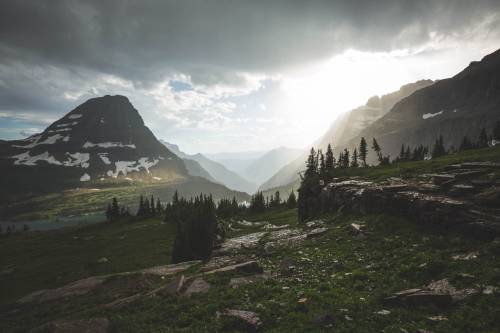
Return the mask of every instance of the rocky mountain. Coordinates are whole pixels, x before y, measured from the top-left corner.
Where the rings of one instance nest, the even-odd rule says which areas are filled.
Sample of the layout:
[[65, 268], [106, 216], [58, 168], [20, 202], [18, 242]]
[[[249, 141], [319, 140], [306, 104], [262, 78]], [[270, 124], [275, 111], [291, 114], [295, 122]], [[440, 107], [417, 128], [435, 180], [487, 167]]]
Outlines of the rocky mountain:
[[[213, 180], [224, 185], [233, 190], [242, 191], [249, 193], [253, 193], [257, 189], [257, 185], [247, 180], [235, 172], [228, 169], [224, 165], [209, 158], [202, 154], [189, 155], [181, 151], [177, 145], [162, 141], [163, 144], [186, 162], [187, 161], [186, 165], [189, 173], [197, 173], [198, 176]], [[202, 170], [195, 169], [192, 162], [196, 162]]]
[[[0, 179], [0, 196], [4, 201], [12, 200], [19, 196], [26, 196], [72, 188], [94, 186], [106, 186], [118, 182], [131, 182], [145, 184], [176, 182], [177, 186], [182, 187], [182, 182], [192, 178], [183, 160], [159, 142], [150, 130], [145, 125], [141, 116], [125, 96], [106, 96], [88, 100], [45, 129], [42, 133], [34, 135], [22, 140], [0, 142], [0, 172], [5, 176]], [[198, 193], [203, 192], [203, 184], [196, 182], [199, 188]], [[226, 188], [229, 198], [233, 193]]]
[[345, 145], [349, 147], [355, 146], [359, 141], [360, 137], [370, 138], [375, 137], [381, 145], [385, 153], [393, 156], [397, 155], [402, 144], [413, 146], [421, 144], [426, 145], [431, 145], [439, 135], [443, 136], [445, 145], [449, 148], [458, 146], [465, 135], [474, 141], [477, 139], [482, 128], [486, 128], [490, 132], [496, 120], [500, 120], [500, 49], [492, 54], [485, 56], [480, 62], [473, 62], [465, 69], [453, 77], [439, 81], [432, 85], [419, 90], [398, 102], [389, 112], [364, 129]]
[[267, 180], [285, 165], [294, 160], [302, 153], [302, 149], [294, 149], [283, 147], [279, 147], [268, 152], [259, 158], [255, 160], [248, 166], [246, 168], [243, 174], [246, 178], [255, 183], [260, 184]]
[[[312, 145], [316, 148], [325, 149], [328, 144], [332, 144], [334, 148], [344, 148], [350, 139], [354, 138], [364, 129], [385, 115], [396, 103], [418, 90], [433, 84], [433, 80], [421, 80], [416, 82], [404, 85], [397, 91], [381, 96], [374, 96], [368, 99], [365, 105], [358, 107], [339, 116], [331, 125], [327, 132]], [[261, 189], [268, 189], [281, 186], [293, 182], [298, 179], [298, 174], [304, 167], [304, 163], [310, 150], [308, 148], [294, 160], [283, 167], [260, 186]]]

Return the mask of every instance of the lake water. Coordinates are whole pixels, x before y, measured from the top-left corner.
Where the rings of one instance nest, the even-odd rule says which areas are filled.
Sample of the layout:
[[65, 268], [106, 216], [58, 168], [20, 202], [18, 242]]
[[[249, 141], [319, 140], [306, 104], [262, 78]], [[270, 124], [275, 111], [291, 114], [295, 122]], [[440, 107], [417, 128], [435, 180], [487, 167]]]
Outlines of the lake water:
[[30, 231], [43, 231], [48, 230], [59, 229], [64, 227], [83, 226], [81, 225], [92, 224], [102, 222], [106, 220], [105, 214], [101, 212], [91, 213], [83, 215], [75, 216], [61, 217], [50, 219], [45, 219], [29, 221], [17, 221], [13, 222], [9, 221], [1, 221], [0, 219], [0, 224], [2, 232], [5, 233], [9, 225], [10, 227], [15, 226], [15, 231], [18, 232], [23, 230], [24, 225], [27, 225]]

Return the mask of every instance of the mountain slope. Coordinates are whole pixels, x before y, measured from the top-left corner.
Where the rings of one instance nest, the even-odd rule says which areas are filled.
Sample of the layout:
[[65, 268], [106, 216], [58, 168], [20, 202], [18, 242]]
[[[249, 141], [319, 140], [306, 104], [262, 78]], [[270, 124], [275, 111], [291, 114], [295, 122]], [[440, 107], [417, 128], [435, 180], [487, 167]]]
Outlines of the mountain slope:
[[165, 141], [160, 139], [160, 142], [165, 145], [168, 149], [179, 157], [182, 158], [189, 174], [196, 177], [201, 177], [211, 181], [217, 182], [217, 180], [210, 175], [198, 162], [190, 158], [190, 156], [181, 151], [177, 145], [169, 143]]
[[[419, 89], [426, 87], [434, 83], [430, 80], [421, 80], [416, 82], [404, 85], [397, 91], [381, 96], [374, 96], [369, 99], [366, 104], [341, 115], [334, 121], [326, 133], [312, 145], [316, 148], [320, 148], [324, 150], [328, 144], [332, 144], [334, 148], [344, 148], [348, 142], [358, 134], [365, 128], [386, 114], [396, 103]], [[262, 189], [268, 189], [278, 187], [296, 181], [299, 173], [304, 167], [309, 150], [307, 149], [297, 158], [283, 167], [259, 187]]]
[[236, 173], [228, 169], [223, 165], [208, 158], [202, 154], [189, 155], [181, 151], [177, 145], [162, 141], [163, 144], [178, 156], [186, 160], [191, 160], [197, 162], [215, 181], [225, 185], [226, 186], [231, 189], [252, 193], [256, 190], [257, 186]]
[[244, 175], [246, 178], [258, 184], [260, 184], [268, 179], [286, 164], [295, 159], [302, 153], [302, 149], [294, 149], [283, 147], [279, 147], [268, 152], [250, 164], [246, 169]]
[[[142, 118], [125, 96], [106, 96], [88, 100], [45, 129], [42, 133], [34, 135], [24, 140], [6, 141], [0, 144], [0, 173], [9, 177], [0, 177], [0, 196], [2, 203], [15, 200], [19, 198], [72, 188], [87, 187], [101, 187], [121, 185], [129, 183], [134, 186], [143, 186], [147, 184], [176, 184], [180, 189], [183, 183], [191, 178], [183, 161], [159, 142], [150, 130], [145, 125]], [[198, 182], [197, 193], [203, 192], [204, 187], [209, 188], [208, 181]], [[235, 194], [226, 188], [227, 197], [231, 197]]]
[[376, 137], [384, 150], [385, 154], [396, 156], [402, 143], [412, 146], [421, 145], [431, 145], [439, 135], [443, 136], [445, 145], [449, 148], [458, 147], [465, 134], [474, 141], [478, 138], [481, 129], [485, 128], [490, 132], [496, 120], [500, 120], [500, 50], [491, 54], [486, 56], [479, 62], [473, 62], [466, 68], [452, 78], [442, 80], [430, 86], [417, 91], [399, 102], [385, 115], [363, 130], [353, 139], [349, 141], [347, 146], [351, 147], [357, 144], [361, 136], [368, 138]]

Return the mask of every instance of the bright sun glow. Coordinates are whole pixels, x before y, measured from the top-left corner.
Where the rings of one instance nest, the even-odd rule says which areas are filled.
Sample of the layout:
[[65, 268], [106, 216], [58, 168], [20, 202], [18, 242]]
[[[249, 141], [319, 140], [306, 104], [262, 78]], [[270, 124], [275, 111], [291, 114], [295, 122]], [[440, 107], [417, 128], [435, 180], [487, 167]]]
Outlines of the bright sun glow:
[[349, 50], [321, 64], [300, 70], [283, 80], [282, 89], [285, 97], [276, 105], [287, 118], [301, 125], [303, 129], [301, 140], [306, 144], [311, 142], [318, 138], [338, 115], [363, 104], [373, 95], [379, 95], [398, 90], [401, 85], [412, 81], [415, 77], [415, 73], [410, 72], [414, 66], [408, 67], [408, 61], [403, 61], [408, 52], [401, 51], [386, 53], [371, 53]]

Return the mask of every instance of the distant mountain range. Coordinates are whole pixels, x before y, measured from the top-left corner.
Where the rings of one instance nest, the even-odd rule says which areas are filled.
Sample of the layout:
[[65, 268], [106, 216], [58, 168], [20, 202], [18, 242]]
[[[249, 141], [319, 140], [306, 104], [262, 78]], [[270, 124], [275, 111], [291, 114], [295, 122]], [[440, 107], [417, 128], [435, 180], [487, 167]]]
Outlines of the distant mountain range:
[[201, 154], [189, 155], [181, 151], [177, 145], [161, 140], [161, 142], [171, 151], [184, 160], [189, 173], [194, 176], [198, 176], [206, 178], [225, 185], [230, 189], [242, 191], [249, 193], [253, 193], [256, 189], [257, 185], [243, 178], [235, 172], [228, 169], [222, 164], [212, 160]]
[[[2, 175], [0, 182], [0, 197], [3, 203], [18, 197], [34, 195], [78, 187], [112, 186], [114, 182], [133, 182], [142, 184], [161, 183], [167, 185], [174, 182], [181, 189], [183, 182], [189, 182], [190, 190], [195, 186], [199, 188], [198, 193], [214, 187], [210, 177], [203, 169], [193, 163], [186, 163], [157, 140], [151, 131], [146, 127], [140, 114], [124, 96], [107, 96], [88, 100], [46, 128], [43, 132], [22, 140], [6, 141], [0, 142], [0, 171]], [[217, 184], [217, 191], [227, 198], [234, 195], [244, 200], [249, 196], [225, 188], [221, 190]], [[205, 179], [193, 182], [191, 172]], [[198, 167], [198, 174], [193, 170]]]

